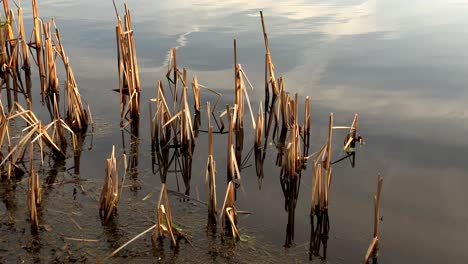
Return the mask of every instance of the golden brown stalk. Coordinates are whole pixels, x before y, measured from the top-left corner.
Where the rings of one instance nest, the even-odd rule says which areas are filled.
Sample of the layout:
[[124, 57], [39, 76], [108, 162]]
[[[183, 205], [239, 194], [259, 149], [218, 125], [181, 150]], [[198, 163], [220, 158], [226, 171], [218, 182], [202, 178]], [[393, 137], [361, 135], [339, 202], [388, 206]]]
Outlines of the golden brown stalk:
[[264, 123], [264, 115], [263, 110], [261, 105], [260, 105], [258, 114], [257, 115], [256, 121], [255, 138], [255, 142], [256, 148], [260, 149], [262, 144], [263, 133]]
[[55, 30], [55, 34], [57, 41], [56, 49], [62, 60], [64, 64], [65, 71], [67, 76], [65, 84], [65, 90], [67, 94], [67, 104], [68, 102], [67, 116], [66, 120], [70, 127], [75, 131], [82, 131], [86, 129], [88, 125], [88, 114], [85, 109], [78, 88], [72, 69], [70, 65], [68, 56], [67, 56], [63, 47], [60, 35], [57, 27]]
[[208, 206], [208, 213], [209, 223], [214, 224], [216, 223], [216, 217], [218, 213], [216, 191], [216, 165], [215, 161], [213, 157], [213, 137], [212, 133], [214, 128], [210, 124], [210, 104], [211, 103], [207, 102], [207, 112], [209, 128], [208, 129], [208, 147], [209, 151], [207, 163], [207, 167], [205, 177], [205, 183], [207, 186], [209, 191]]
[[200, 111], [200, 90], [197, 76], [195, 75], [193, 78], [192, 84], [192, 88], [194, 100], [194, 107], [195, 111], [199, 113]]
[[[7, 54], [8, 60], [5, 66], [9, 69], [6, 71], [6, 75], [10, 75], [11, 79], [13, 83], [13, 90], [14, 102], [18, 102], [18, 92], [20, 89], [18, 77], [18, 52], [16, 42], [17, 41], [14, 35], [13, 28], [14, 21], [14, 17], [13, 12], [9, 9], [9, 5], [7, 0], [3, 2], [6, 22], [3, 30], [5, 30], [5, 40], [9, 50]], [[10, 86], [9, 82], [6, 86]]]
[[0, 67], [2, 67], [2, 71], [5, 72], [4, 77], [2, 77], [1, 87], [5, 84], [7, 95], [8, 110], [9, 109], [10, 111], [13, 107], [13, 103], [11, 95], [11, 91], [9, 74], [7, 74], [8, 70], [6, 65], [9, 65], [9, 55], [8, 57], [9, 52], [8, 51], [6, 30], [0, 30]]
[[122, 186], [119, 194], [119, 180], [118, 173], [119, 167], [117, 164], [115, 156], [115, 146], [113, 146], [110, 158], [106, 159], [106, 173], [105, 180], [102, 191], [101, 191], [99, 212], [100, 216], [106, 224], [117, 212], [117, 208], [120, 196], [122, 192], [123, 188], [123, 182], [125, 178], [125, 173], [127, 170], [126, 158], [125, 153], [122, 158], [124, 162], [124, 175], [122, 179]]
[[[277, 96], [279, 93], [277, 87], [275, 75], [274, 70], [274, 66], [272, 62], [269, 46], [268, 41], [265, 24], [262, 11], [260, 11], [260, 12], [262, 27], [264, 38], [266, 53], [266, 67], [268, 68], [270, 77], [268, 79], [268, 83], [272, 84], [271, 85], [271, 89], [274, 96]], [[267, 86], [268, 84], [264, 85]]]
[[[332, 147], [333, 127], [333, 120], [334, 118], [333, 113], [330, 113], [329, 122], [328, 138], [327, 143], [327, 153], [326, 166], [327, 186], [326, 190], [328, 194], [328, 192], [331, 184], [332, 174], [331, 159], [332, 161]], [[328, 195], [326, 198], [326, 206], [328, 206]]]
[[383, 178], [383, 177], [379, 175], [378, 178], [377, 192], [375, 196], [374, 197], [374, 231], [373, 238], [369, 246], [363, 261], [364, 264], [367, 264], [370, 258], [377, 255], [379, 247], [378, 231], [379, 217], [380, 197], [382, 188]]
[[26, 86], [27, 99], [28, 109], [31, 110], [32, 108], [32, 93], [31, 89], [32, 85], [31, 80], [31, 72], [29, 56], [28, 44], [26, 40], [25, 29], [24, 31], [23, 15], [22, 8], [18, 6], [18, 25], [19, 29], [18, 36], [18, 41], [20, 42], [21, 48], [21, 55], [23, 59], [23, 62], [21, 67], [24, 71]]
[[37, 4], [37, 0], [32, 0], [32, 4], [34, 23], [34, 47], [36, 50], [36, 61], [38, 65], [39, 69], [39, 75], [41, 83], [41, 87], [42, 97], [43, 101], [44, 101], [47, 89], [46, 80], [46, 76], [44, 64], [44, 60], [42, 52], [41, 37], [41, 29], [40, 22], [38, 16]]
[[[235, 192], [234, 188], [235, 188], [234, 184], [231, 180], [228, 184], [226, 193], [222, 208], [220, 217], [220, 221], [222, 224], [223, 231], [227, 228], [226, 224], [229, 223], [231, 231], [232, 236], [237, 239], [238, 238], [240, 238], [240, 236], [236, 225], [237, 221], [237, 210], [235, 206]], [[228, 221], [226, 221], [226, 216], [227, 218]]]
[[[137, 60], [133, 31], [130, 12], [126, 4], [124, 4], [125, 10], [124, 20], [122, 26], [122, 21], [116, 9], [116, 13], [118, 22], [116, 29], [117, 41], [118, 63], [119, 83], [119, 90], [121, 98], [121, 120], [122, 118], [121, 126], [123, 123], [123, 119], [127, 118], [128, 113], [131, 119], [135, 120], [139, 118], [140, 90], [139, 70]], [[127, 102], [127, 96], [129, 97]]]

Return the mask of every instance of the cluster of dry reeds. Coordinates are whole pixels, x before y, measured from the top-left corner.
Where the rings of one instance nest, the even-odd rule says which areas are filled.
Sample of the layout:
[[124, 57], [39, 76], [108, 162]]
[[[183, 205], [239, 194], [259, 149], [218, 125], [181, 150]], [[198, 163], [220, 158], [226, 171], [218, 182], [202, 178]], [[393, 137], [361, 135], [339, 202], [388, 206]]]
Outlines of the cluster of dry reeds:
[[115, 1], [113, 1], [117, 18], [116, 35], [118, 66], [119, 84], [118, 92], [120, 93], [120, 99], [121, 126], [125, 128], [124, 120], [128, 123], [139, 118], [140, 108], [140, 85], [139, 72], [136, 53], [133, 28], [132, 26], [131, 15], [126, 3], [124, 5], [125, 10], [124, 21], [122, 21], [116, 6]]
[[[333, 164], [334, 164], [350, 157], [352, 167], [354, 167], [355, 157], [355, 149], [357, 141], [362, 143], [362, 137], [357, 136], [358, 124], [358, 116], [356, 113], [350, 126], [334, 126], [334, 116], [331, 112], [329, 119], [328, 135], [327, 140], [322, 146], [313, 159], [313, 166], [312, 175], [313, 181], [311, 211], [310, 215], [311, 219], [311, 225], [310, 258], [314, 255], [319, 256], [321, 247], [323, 244], [323, 256], [326, 257], [326, 248], [328, 237], [328, 233], [330, 228], [329, 224], [328, 209], [330, 188], [332, 180], [332, 174]], [[347, 155], [333, 162], [332, 161], [332, 149], [333, 131], [337, 129], [350, 129], [345, 138], [343, 150]]]
[[[260, 12], [265, 45], [265, 98], [264, 109], [261, 105], [255, 119], [245, 84], [253, 88], [241, 66], [237, 61], [237, 43], [234, 39], [234, 60], [235, 102], [217, 115], [216, 110], [221, 94], [207, 88], [200, 84], [195, 75], [192, 80], [193, 105], [195, 116], [192, 122], [187, 96], [188, 84], [187, 69], [180, 70], [177, 65], [177, 48], [170, 50], [166, 76], [169, 85], [170, 99], [163, 86], [162, 81], [158, 81], [156, 97], [150, 100], [150, 121], [153, 161], [153, 174], [157, 163], [162, 185], [160, 196], [156, 208], [156, 225], [143, 232], [111, 254], [113, 255], [127, 245], [150, 230], [155, 229], [152, 236], [153, 244], [163, 239], [166, 235], [170, 236], [172, 245], [177, 246], [177, 238], [186, 236], [174, 226], [167, 193], [166, 180], [169, 172], [175, 172], [179, 192], [178, 172], [183, 176], [187, 196], [189, 195], [192, 157], [197, 136], [199, 131], [208, 132], [208, 156], [205, 177], [208, 192], [208, 223], [215, 227], [218, 214], [216, 190], [216, 165], [213, 154], [213, 133], [228, 134], [227, 155], [227, 188], [219, 220], [225, 233], [239, 239], [239, 232], [237, 226], [236, 192], [240, 184], [240, 173], [243, 163], [242, 158], [245, 103], [248, 104], [253, 126], [255, 130], [254, 146], [256, 171], [260, 183], [263, 176], [263, 165], [270, 135], [277, 148], [276, 165], [281, 168], [280, 177], [288, 218], [285, 247], [291, 246], [294, 239], [295, 210], [298, 197], [302, 170], [306, 169], [309, 153], [311, 123], [310, 102], [309, 97], [304, 98], [303, 123], [299, 124], [299, 103], [297, 94], [293, 97], [285, 90], [285, 83], [282, 77], [276, 79], [274, 65], [271, 57], [263, 14]], [[319, 254], [322, 244], [325, 258], [329, 229], [328, 202], [332, 176], [332, 164], [350, 157], [354, 168], [354, 155], [356, 141], [362, 143], [362, 138], [357, 136], [358, 118], [356, 114], [351, 127], [338, 127], [333, 125], [333, 112], [329, 118], [328, 136], [325, 143], [313, 157], [313, 184], [312, 191], [310, 256]], [[139, 90], [138, 70], [135, 53], [133, 35], [129, 10], [125, 4], [125, 26], [124, 30], [118, 13], [117, 39], [119, 70], [119, 91], [121, 95], [121, 114], [122, 120], [129, 112], [132, 118], [138, 117], [131, 109], [138, 109]], [[343, 149], [347, 156], [332, 163], [333, 129], [350, 129], [346, 136]], [[219, 96], [213, 107], [207, 101], [206, 108], [208, 119], [207, 131], [200, 130], [201, 88], [205, 88]], [[376, 249], [377, 234], [369, 250], [374, 253]], [[211, 123], [212, 116], [219, 130], [214, 132]], [[224, 115], [228, 121], [228, 131], [224, 132]], [[133, 120], [129, 119], [123, 128]], [[128, 105], [126, 96], [130, 96]], [[174, 164], [174, 170], [169, 169]]]
[[[305, 167], [308, 158], [310, 131], [310, 121], [309, 98], [306, 98], [304, 108], [304, 120], [303, 124], [299, 124], [299, 107], [298, 96], [291, 97], [285, 88], [285, 83], [283, 77], [275, 78], [275, 68], [271, 56], [265, 24], [262, 11], [260, 13], [266, 53], [265, 54], [265, 113], [263, 114], [261, 109], [257, 119], [255, 143], [256, 149], [256, 162], [257, 174], [260, 180], [263, 175], [262, 168], [266, 150], [268, 145], [270, 133], [272, 132], [272, 138], [275, 143], [278, 151], [276, 161], [276, 165], [282, 168], [280, 175], [281, 185], [285, 199], [285, 209], [288, 213], [288, 221], [286, 232], [285, 247], [291, 246], [294, 239], [294, 225], [295, 211], [300, 184], [301, 174]], [[262, 142], [262, 134], [264, 139], [262, 152], [260, 149]], [[271, 104], [270, 102], [270, 94], [272, 94]]]
[[18, 21], [15, 21], [14, 11], [10, 9], [8, 0], [4, 0], [3, 3], [5, 18], [0, 15], [0, 21], [3, 21], [0, 26], [0, 62], [1, 66], [0, 73], [1, 82], [0, 89], [5, 89], [8, 106], [8, 110], [13, 107], [15, 102], [18, 102], [19, 98], [18, 94], [23, 94], [29, 109], [32, 101], [31, 94], [31, 74], [28, 47], [24, 30], [22, 8], [18, 5], [17, 11], [18, 17]]
[[[126, 157], [124, 153], [121, 160], [118, 165], [115, 156], [115, 146], [113, 146], [110, 158], [106, 159], [106, 170], [105, 181], [101, 192], [100, 199], [100, 204], [99, 213], [104, 222], [107, 223], [117, 212], [117, 208], [120, 197], [123, 189], [123, 185], [127, 169]], [[122, 178], [122, 183], [119, 189], [119, 178], [118, 173], [120, 164], [123, 160], [124, 166], [124, 174]]]
[[[165, 91], [161, 81], [158, 81], [157, 94], [157, 98], [151, 99], [150, 106], [151, 123], [150, 121], [152, 143], [153, 149], [157, 158], [159, 166], [159, 171], [162, 183], [166, 182], [167, 173], [171, 164], [174, 164], [174, 170], [177, 180], [177, 172], [180, 172], [184, 181], [187, 196], [190, 192], [190, 186], [192, 162], [192, 157], [195, 145], [195, 136], [198, 132], [194, 128], [196, 123], [197, 130], [199, 129], [200, 117], [196, 118], [195, 123], [192, 122], [191, 112], [188, 101], [188, 87], [187, 72], [185, 68], [181, 71], [177, 66], [176, 61], [176, 50], [172, 49], [168, 64], [169, 66], [167, 76], [170, 92], [172, 95], [172, 101], [167, 101]], [[192, 88], [194, 99], [194, 106], [196, 115], [200, 113], [200, 91], [197, 77], [193, 76]], [[156, 104], [154, 115], [153, 112], [152, 102]], [[180, 84], [183, 89], [178, 89]]]
[[59, 107], [60, 82], [57, 73], [57, 65], [56, 58], [59, 57], [63, 62], [66, 77], [64, 83], [64, 89], [67, 95], [67, 102], [66, 123], [75, 131], [85, 131], [88, 125], [88, 113], [85, 108], [68, 58], [63, 47], [59, 31], [53, 19], [45, 23], [38, 19], [37, 8], [37, 3], [33, 0], [34, 33], [36, 56], [35, 60], [38, 65], [41, 82], [41, 89], [43, 101], [45, 101], [52, 119], [55, 120], [61, 118]]
[[[37, 0], [32, 0], [32, 10], [34, 24], [33, 33], [33, 39], [28, 43], [25, 36], [23, 13], [21, 6], [17, 5], [18, 20], [15, 20], [14, 12], [9, 8], [9, 2], [5, 0], [3, 4], [5, 16], [5, 21], [0, 27], [0, 63], [2, 67], [0, 71], [0, 92], [5, 88], [9, 114], [7, 115], [2, 102], [1, 111], [1, 119], [0, 136], [2, 152], [1, 169], [2, 173], [8, 177], [12, 175], [23, 174], [27, 169], [20, 167], [24, 158], [24, 150], [30, 141], [38, 142], [40, 147], [42, 161], [44, 157], [42, 146], [42, 142], [49, 147], [55, 159], [64, 159], [66, 155], [67, 140], [66, 133], [70, 131], [70, 137], [74, 148], [76, 144], [75, 132], [84, 132], [87, 127], [89, 114], [85, 109], [67, 56], [63, 47], [58, 30], [53, 19], [46, 23], [42, 22], [38, 17]], [[44, 125], [32, 110], [31, 71], [29, 49], [36, 49], [36, 58], [33, 57], [38, 67], [43, 101], [47, 105], [52, 121], [49, 125]], [[60, 85], [56, 61], [57, 56], [63, 60], [67, 77], [65, 81], [65, 91], [68, 95], [67, 106], [67, 117], [64, 122], [60, 113], [59, 102]], [[9, 133], [9, 121], [19, 117], [26, 122], [26, 127], [18, 140], [11, 140]], [[21, 106], [18, 94], [23, 94], [25, 99], [28, 111]], [[6, 156], [2, 153], [5, 149], [9, 152]], [[3, 165], [8, 166], [5, 170]]]

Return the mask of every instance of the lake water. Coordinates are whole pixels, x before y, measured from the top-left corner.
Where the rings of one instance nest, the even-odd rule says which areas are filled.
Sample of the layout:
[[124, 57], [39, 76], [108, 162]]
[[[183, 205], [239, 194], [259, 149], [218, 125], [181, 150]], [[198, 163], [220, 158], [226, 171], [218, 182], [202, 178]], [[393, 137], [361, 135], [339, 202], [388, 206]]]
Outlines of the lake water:
[[[101, 259], [128, 240], [155, 223], [154, 210], [161, 184], [158, 175], [152, 174], [148, 108], [149, 99], [155, 97], [157, 80], [165, 79], [167, 56], [172, 46], [177, 48], [178, 65], [186, 67], [190, 77], [196, 73], [200, 83], [224, 94], [220, 105], [232, 104], [234, 93], [233, 66], [233, 38], [237, 39], [238, 59], [255, 88], [250, 95], [255, 112], [264, 97], [264, 47], [259, 11], [263, 10], [276, 74], [284, 77], [287, 91], [311, 98], [312, 153], [326, 140], [329, 113], [333, 111], [336, 125], [349, 125], [355, 113], [359, 113], [360, 127], [365, 143], [358, 151], [355, 169], [345, 162], [334, 166], [329, 209], [331, 227], [326, 263], [361, 263], [373, 233], [373, 196], [376, 190], [378, 173], [384, 177], [381, 203], [380, 244], [379, 263], [464, 263], [468, 257], [467, 245], [468, 217], [464, 207], [468, 202], [467, 187], [468, 119], [468, 73], [468, 1], [457, 0], [409, 1], [396, 0], [366, 1], [359, 0], [221, 1], [129, 1], [142, 82], [140, 139], [123, 147], [119, 127], [119, 95], [111, 90], [118, 87], [115, 39], [116, 18], [112, 1], [39, 0], [39, 15], [45, 19], [55, 17], [82, 95], [91, 108], [95, 119], [95, 135], [86, 139], [81, 159], [80, 175], [73, 174], [73, 156], [64, 163], [51, 162], [40, 174], [44, 187], [44, 199], [40, 214], [41, 224], [48, 226], [38, 234], [40, 239], [30, 237], [26, 200], [27, 181], [11, 182], [2, 181], [0, 187], [0, 262], [9, 263], [78, 260], [91, 263]], [[274, 166], [275, 153], [273, 145], [265, 162], [265, 178], [259, 191], [253, 158], [247, 163], [252, 165], [242, 171], [243, 190], [238, 193], [237, 208], [253, 213], [239, 218], [240, 233], [248, 236], [248, 241], [233, 244], [205, 234], [206, 206], [195, 201], [187, 202], [171, 194], [174, 220], [192, 235], [192, 246], [184, 242], [176, 252], [170, 250], [167, 239], [164, 248], [153, 251], [149, 234], [133, 243], [111, 260], [116, 263], [177, 262], [286, 263], [309, 262], [311, 165], [303, 174], [296, 212], [296, 233], [293, 247], [284, 249], [287, 218], [279, 179], [280, 169]], [[109, 155], [113, 144], [119, 153], [133, 154], [139, 161], [129, 181], [119, 205], [119, 215], [112, 225], [103, 226], [98, 215], [99, 195], [104, 178], [105, 160]], [[196, 143], [192, 170], [191, 197], [206, 201], [204, 181], [207, 152], [206, 133], [201, 133]], [[224, 197], [226, 176], [226, 135], [215, 135], [215, 159], [218, 165], [218, 203]], [[31, 3], [23, 1], [27, 31], [31, 31]], [[253, 145], [254, 130], [246, 130], [244, 152]], [[338, 132], [334, 147], [338, 158], [342, 135]], [[76, 242], [66, 238], [95, 239], [99, 242]], [[175, 178], [168, 177], [168, 188], [177, 189]], [[202, 104], [211, 94], [202, 92]], [[73, 188], [79, 189], [74, 200]], [[202, 126], [207, 124], [203, 115]]]

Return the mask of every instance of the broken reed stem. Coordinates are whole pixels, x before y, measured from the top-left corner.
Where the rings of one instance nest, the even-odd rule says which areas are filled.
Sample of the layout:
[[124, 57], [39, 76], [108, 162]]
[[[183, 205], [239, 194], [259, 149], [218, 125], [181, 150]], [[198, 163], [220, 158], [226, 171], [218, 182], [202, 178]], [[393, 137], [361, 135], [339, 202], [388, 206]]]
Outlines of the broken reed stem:
[[264, 127], [264, 115], [263, 110], [261, 104], [259, 107], [259, 111], [257, 115], [256, 121], [255, 138], [255, 144], [256, 148], [260, 149], [262, 144], [263, 131]]
[[376, 257], [378, 252], [379, 245], [378, 240], [379, 242], [378, 236], [379, 214], [380, 203], [380, 199], [383, 181], [383, 177], [379, 174], [378, 179], [377, 191], [374, 197], [374, 229], [373, 238], [369, 246], [363, 261], [364, 264], [367, 264], [369, 260], [372, 256]]
[[237, 223], [237, 211], [235, 207], [235, 185], [231, 180], [228, 184], [225, 197], [222, 208], [220, 217], [220, 221], [222, 225], [223, 230], [225, 231], [230, 229], [232, 236], [237, 239], [241, 237], [240, 236], [236, 225]]
[[229, 127], [228, 130], [229, 131], [228, 138], [228, 149], [227, 160], [228, 158], [227, 167], [227, 179], [228, 183], [238, 178], [241, 175], [237, 175], [236, 172], [235, 168], [238, 164], [236, 158], [235, 152], [233, 151], [234, 149], [234, 140], [235, 126], [237, 118], [237, 104], [235, 104], [233, 110], [233, 114], [231, 114], [231, 110], [229, 106], [227, 104], [226, 108], [226, 112], [228, 116]]
[[194, 109], [196, 113], [199, 113], [200, 111], [200, 90], [197, 76], [195, 75], [193, 78], [192, 84], [192, 88], [194, 101]]
[[326, 172], [327, 182], [325, 190], [325, 207], [328, 208], [328, 192], [330, 188], [332, 177], [332, 169], [331, 165], [332, 155], [332, 147], [333, 127], [333, 120], [334, 118], [333, 113], [330, 113], [329, 120], [328, 140], [327, 141], [327, 151], [326, 168]]
[[44, 66], [44, 62], [42, 50], [43, 49], [41, 43], [41, 28], [40, 23], [38, 16], [37, 4], [37, 0], [32, 0], [32, 4], [34, 24], [34, 47], [36, 50], [36, 61], [38, 65], [39, 70], [39, 74], [41, 85], [42, 100], [44, 101], [46, 93], [47, 88], [46, 83], [46, 75]]
[[9, 65], [9, 55], [8, 57], [9, 52], [8, 51], [6, 31], [2, 29], [0, 29], [0, 63], [5, 76], [2, 76], [2, 81], [1, 86], [2, 90], [5, 83], [5, 87], [7, 94], [7, 100], [8, 108], [10, 111], [13, 107], [13, 103], [11, 95], [10, 82], [7, 65]]
[[375, 196], [374, 197], [375, 212], [374, 217], [374, 237], [378, 237], [378, 233], [379, 217], [380, 198], [382, 188], [383, 178], [383, 177], [379, 175], [378, 177], [378, 181], [377, 192]]
[[274, 70], [274, 66], [272, 62], [269, 46], [268, 41], [267, 33], [262, 11], [260, 11], [260, 15], [261, 19], [263, 33], [266, 52], [266, 64], [269, 71], [269, 76], [268, 81], [265, 85], [266, 87], [271, 85], [271, 89], [274, 96], [277, 96], [279, 92], [278, 92], [275, 75]]
[[[104, 221], [104, 223], [108, 223], [111, 218], [117, 213], [117, 208], [120, 196], [122, 192], [123, 184], [125, 177], [125, 173], [127, 170], [127, 166], [126, 161], [124, 163], [124, 175], [122, 178], [122, 186], [119, 194], [119, 180], [118, 173], [119, 167], [117, 164], [115, 156], [115, 146], [113, 146], [110, 158], [106, 159], [106, 173], [105, 180], [102, 191], [101, 191], [99, 212], [100, 216]], [[126, 160], [125, 154], [121, 159]]]
[[[17, 40], [14, 35], [13, 30], [14, 18], [13, 11], [9, 9], [9, 5], [7, 0], [3, 1], [3, 5], [5, 14], [5, 22], [2, 26], [2, 31], [4, 31], [4, 34], [1, 40], [6, 42], [1, 45], [5, 45], [5, 51], [7, 52], [4, 57], [8, 59], [2, 65], [5, 77], [6, 86], [8, 90], [11, 88], [10, 79], [13, 84], [13, 98], [14, 102], [18, 102], [18, 93], [20, 89], [19, 81], [18, 71], [19, 73], [18, 63], [18, 59], [19, 53], [18, 51]], [[7, 96], [9, 96], [11, 104], [11, 91], [8, 91]], [[12, 108], [12, 104], [8, 107]]]
[[18, 10], [18, 26], [19, 24], [18, 41], [20, 42], [23, 61], [21, 69], [23, 69], [26, 83], [27, 101], [28, 109], [32, 111], [32, 93], [31, 89], [32, 85], [31, 80], [31, 70], [29, 57], [28, 44], [26, 40], [25, 29], [24, 31], [23, 14], [22, 9], [19, 5]]
[[216, 224], [216, 220], [218, 212], [217, 204], [216, 189], [216, 164], [213, 155], [213, 127], [211, 126], [210, 117], [211, 115], [210, 102], [207, 102], [207, 115], [209, 127], [208, 128], [208, 154], [207, 167], [205, 177], [205, 184], [207, 184], [208, 189], [209, 193], [208, 202], [208, 223], [213, 225]]

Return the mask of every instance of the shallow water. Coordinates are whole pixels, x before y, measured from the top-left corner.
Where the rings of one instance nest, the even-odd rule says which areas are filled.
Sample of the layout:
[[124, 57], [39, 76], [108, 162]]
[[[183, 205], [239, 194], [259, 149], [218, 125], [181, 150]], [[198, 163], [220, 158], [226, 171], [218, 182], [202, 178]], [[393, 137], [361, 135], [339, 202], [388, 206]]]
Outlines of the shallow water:
[[[223, 1], [130, 1], [142, 82], [140, 139], [132, 144], [127, 134], [124, 149], [119, 128], [119, 95], [110, 90], [118, 86], [115, 49], [115, 14], [111, 1], [92, 1], [50, 0], [39, 2], [39, 15], [44, 18], [55, 17], [83, 97], [90, 104], [95, 120], [95, 135], [85, 139], [79, 175], [75, 174], [73, 155], [60, 165], [52, 161], [40, 174], [43, 185], [43, 202], [39, 212], [42, 229], [38, 237], [30, 237], [26, 198], [27, 182], [26, 178], [0, 183], [0, 263], [71, 261], [96, 262], [137, 234], [155, 223], [154, 208], [161, 185], [159, 176], [152, 173], [147, 100], [156, 96], [156, 81], [164, 78], [166, 57], [171, 47], [178, 47], [178, 64], [186, 66], [190, 77], [196, 73], [201, 84], [223, 93], [222, 106], [233, 102], [232, 38], [237, 38], [238, 59], [255, 87], [251, 97], [255, 110], [263, 99], [264, 47], [258, 10], [264, 10], [271, 51], [277, 74], [283, 74], [287, 91], [311, 98], [312, 126], [312, 153], [326, 140], [328, 113], [334, 112], [337, 125], [349, 125], [355, 112], [360, 114], [360, 132], [367, 143], [358, 150], [356, 169], [345, 162], [335, 165], [330, 198], [330, 230], [327, 257], [328, 263], [356, 263], [362, 261], [373, 232], [373, 198], [379, 172], [384, 178], [381, 206], [380, 241], [379, 263], [430, 263], [463, 262], [468, 256], [465, 249], [468, 214], [463, 210], [468, 198], [465, 193], [468, 145], [464, 137], [468, 131], [466, 103], [468, 95], [465, 85], [468, 80], [466, 16], [468, 1], [362, 1], [358, 0], [336, 1]], [[133, 243], [111, 260], [116, 263], [161, 261], [170, 262], [294, 263], [308, 261], [311, 166], [303, 173], [296, 213], [295, 245], [289, 249], [284, 248], [287, 218], [279, 178], [280, 169], [274, 166], [275, 152], [271, 146], [265, 165], [265, 177], [259, 191], [253, 158], [248, 164], [254, 165], [242, 171], [243, 190], [238, 193], [237, 208], [253, 213], [239, 218], [240, 233], [249, 237], [248, 241], [235, 244], [206, 234], [206, 207], [201, 203], [170, 195], [175, 221], [192, 236], [192, 245], [183, 242], [177, 251], [171, 251], [168, 239], [161, 250], [152, 250], [149, 235]], [[99, 196], [104, 178], [105, 160], [110, 153], [113, 144], [117, 150], [138, 158], [138, 166], [126, 182], [117, 217], [112, 225], [103, 226], [98, 214]], [[191, 196], [202, 201], [206, 200], [204, 173], [207, 156], [207, 137], [201, 132], [196, 143], [192, 172]], [[218, 165], [218, 201], [225, 195], [226, 135], [216, 135], [215, 139], [215, 159]], [[245, 129], [244, 156], [253, 144], [253, 130]], [[176, 179], [168, 177], [169, 189], [177, 190]], [[338, 132], [335, 156], [340, 156], [339, 144], [343, 136]], [[24, 2], [25, 18], [30, 19], [30, 6]], [[66, 238], [92, 239], [98, 242], [78, 242]], [[202, 91], [202, 103], [211, 95]], [[150, 193], [154, 193], [149, 199], [141, 200]], [[207, 124], [202, 114], [202, 128]], [[28, 33], [32, 27], [26, 23]]]

